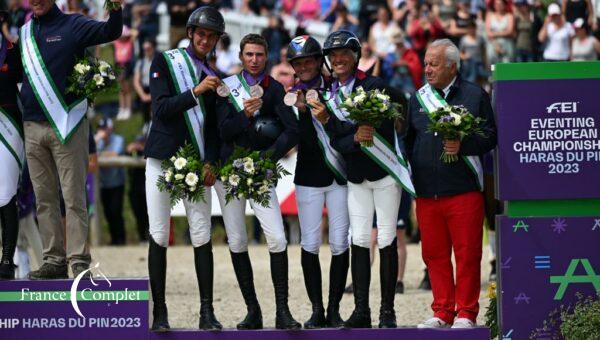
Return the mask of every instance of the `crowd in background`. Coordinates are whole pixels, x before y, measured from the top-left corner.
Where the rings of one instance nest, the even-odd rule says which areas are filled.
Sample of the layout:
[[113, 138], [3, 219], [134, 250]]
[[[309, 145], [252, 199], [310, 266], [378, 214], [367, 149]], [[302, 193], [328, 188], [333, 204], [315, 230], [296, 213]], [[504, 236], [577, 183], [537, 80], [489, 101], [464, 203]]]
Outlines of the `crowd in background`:
[[[306, 28], [312, 20], [331, 24], [330, 31], [345, 29], [355, 33], [361, 38], [362, 52], [359, 68], [373, 75], [383, 78], [389, 85], [400, 89], [408, 97], [424, 84], [424, 53], [429, 43], [436, 39], [448, 37], [459, 47], [461, 54], [461, 74], [463, 78], [490, 89], [492, 65], [505, 62], [572, 61], [598, 60], [600, 53], [600, 0], [482, 0], [215, 0], [167, 0], [166, 4], [170, 18], [169, 36], [171, 47], [185, 46], [187, 17], [199, 6], [208, 5], [224, 10], [268, 17], [268, 26], [261, 33], [269, 43], [269, 71], [287, 90], [294, 85], [294, 71], [286, 61], [286, 48], [292, 37], [306, 33]], [[151, 116], [149, 84], [151, 63], [157, 48], [156, 37], [159, 32], [158, 0], [127, 0], [123, 11], [125, 28], [121, 37], [111, 44], [115, 64], [121, 69], [118, 105], [99, 105], [95, 108], [105, 116], [120, 121], [129, 120], [133, 112], [141, 114], [145, 123], [137, 138], [127, 145], [120, 135], [114, 135], [112, 120], [102, 120], [94, 139], [100, 156], [138, 155], [143, 151], [145, 136]], [[129, 197], [137, 220], [140, 241], [146, 240], [147, 220], [144, 193], [144, 169], [130, 170], [127, 177], [123, 169], [104, 168], [100, 173], [100, 189], [106, 218], [111, 228], [112, 244], [125, 244], [123, 220], [123, 202], [126, 177], [130, 178]], [[214, 67], [224, 74], [230, 75], [240, 71], [238, 49], [225, 34], [211, 58]], [[1, 28], [6, 36], [15, 42], [18, 38], [18, 28], [31, 17], [26, 0], [4, 0], [0, 5], [9, 11], [9, 20]], [[57, 4], [64, 12], [81, 14], [96, 18], [103, 17], [103, 10], [90, 0], [57, 0]], [[292, 16], [300, 23], [294, 33], [284, 29], [284, 19]], [[92, 53], [100, 54], [100, 49], [95, 49]]]

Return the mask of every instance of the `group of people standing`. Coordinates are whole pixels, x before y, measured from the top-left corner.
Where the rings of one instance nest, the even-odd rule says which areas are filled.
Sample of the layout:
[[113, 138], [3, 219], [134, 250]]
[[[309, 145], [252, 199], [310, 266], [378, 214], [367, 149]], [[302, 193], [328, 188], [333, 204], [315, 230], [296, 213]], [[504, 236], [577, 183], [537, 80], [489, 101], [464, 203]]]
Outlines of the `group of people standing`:
[[[351, 122], [340, 103], [358, 88], [386, 91], [395, 100], [402, 95], [379, 79], [358, 70], [362, 44], [352, 32], [342, 30], [331, 33], [322, 46], [311, 36], [298, 36], [289, 43], [287, 57], [296, 74], [296, 83], [287, 93], [278, 81], [265, 73], [269, 50], [267, 41], [258, 34], [248, 34], [241, 39], [239, 56], [243, 70], [239, 73], [225, 78], [207, 64], [207, 57], [226, 30], [222, 15], [213, 7], [200, 7], [189, 16], [186, 33], [190, 41], [188, 48], [170, 50], [155, 56], [150, 68], [152, 123], [145, 148], [146, 166], [146, 194], [150, 228], [148, 265], [153, 305], [152, 330], [163, 331], [170, 329], [165, 295], [170, 205], [168, 193], [159, 191], [156, 185], [162, 160], [169, 159], [184, 143], [193, 143], [205, 163], [203, 185], [215, 188], [223, 215], [233, 267], [248, 312], [238, 325], [237, 329], [262, 329], [263, 321], [255, 290], [244, 215], [245, 199], [226, 202], [224, 185], [210, 165], [228, 159], [237, 145], [278, 160], [298, 144], [298, 159], [295, 178], [302, 242], [301, 264], [312, 313], [304, 328], [371, 328], [369, 240], [375, 216], [380, 257], [381, 297], [379, 328], [396, 328], [394, 301], [398, 265], [396, 229], [402, 189], [417, 195], [417, 214], [423, 242], [423, 257], [430, 273], [434, 300], [432, 307], [435, 316], [418, 327], [474, 327], [477, 314], [484, 211], [479, 157], [495, 147], [496, 133], [489, 97], [479, 86], [459, 79], [459, 49], [448, 39], [432, 42], [425, 55], [426, 84], [411, 99], [407, 116], [402, 122], [386, 121], [376, 128]], [[83, 48], [118, 38], [121, 30], [121, 10], [111, 11], [108, 22], [101, 23], [61, 13], [51, 0], [33, 1], [34, 18], [20, 32], [25, 74], [20, 96], [24, 109], [25, 148], [32, 175], [44, 245], [44, 266], [30, 275], [33, 280], [67, 277], [66, 259], [70, 260], [74, 276], [85, 272], [91, 259], [85, 242], [88, 228], [83, 187], [87, 165], [87, 124], [81, 124], [86, 109], [72, 104], [76, 98], [63, 99], [66, 78]], [[211, 239], [211, 190], [206, 190], [204, 202], [184, 201], [193, 249], [200, 296], [199, 329], [222, 329], [213, 309], [213, 286], [214, 268]], [[266, 236], [276, 303], [276, 328], [295, 330], [303, 326], [293, 318], [288, 306], [288, 265], [287, 242], [276, 192], [271, 187], [269, 208], [249, 200]], [[427, 132], [427, 111], [445, 105], [463, 105], [474, 115], [484, 118], [484, 137], [474, 136], [451, 141]], [[331, 260], [327, 309], [323, 302], [321, 270], [318, 254], [322, 242], [320, 228], [324, 206], [328, 209]], [[349, 267], [351, 268], [355, 309], [345, 322], [338, 311]], [[13, 196], [2, 192], [3, 242], [11, 242]], [[22, 139], [12, 136], [0, 155], [14, 162], [18, 181], [19, 152], [24, 153]], [[64, 231], [58, 217], [58, 177], [67, 208], [67, 254], [64, 250]], [[20, 132], [19, 106], [2, 96], [1, 108], [10, 113]], [[463, 156], [457, 163], [443, 163], [440, 159], [441, 152]], [[383, 147], [379, 157], [361, 144], [368, 140]], [[458, 273], [454, 282], [451, 258], [454, 249]], [[406, 154], [401, 153], [399, 135], [404, 138]], [[16, 98], [16, 75], [10, 85]]]

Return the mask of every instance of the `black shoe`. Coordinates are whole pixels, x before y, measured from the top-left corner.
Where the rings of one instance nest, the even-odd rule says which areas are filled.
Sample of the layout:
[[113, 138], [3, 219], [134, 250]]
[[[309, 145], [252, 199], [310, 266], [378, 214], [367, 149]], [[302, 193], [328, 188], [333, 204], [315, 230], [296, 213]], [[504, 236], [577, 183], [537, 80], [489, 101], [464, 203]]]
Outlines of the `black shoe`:
[[392, 308], [391, 310], [380, 310], [379, 321], [378, 328], [397, 328], [397, 325], [395, 312]]
[[350, 317], [344, 323], [343, 328], [372, 328], [370, 314], [370, 310], [359, 310], [355, 309], [352, 313]]
[[424, 290], [431, 290], [431, 285], [429, 277], [428, 271], [426, 268], [424, 271], [424, 276], [418, 288]]
[[[88, 269], [89, 269], [89, 264], [83, 263], [76, 263], [71, 265], [71, 269], [73, 276], [73, 278], [75, 278], [83, 272]], [[91, 274], [88, 270], [84, 275], [83, 273], [82, 279], [85, 279], [90, 278]]]
[[207, 244], [194, 248], [194, 258], [196, 274], [199, 288], [201, 309], [200, 310], [199, 328], [205, 330], [222, 330], [222, 326], [214, 314], [213, 304], [213, 287], [214, 265], [212, 249], [212, 245], [209, 241]]
[[275, 293], [276, 305], [276, 328], [278, 329], [297, 330], [302, 328], [301, 324], [296, 321], [292, 316], [288, 304], [288, 262], [287, 249], [282, 252], [276, 253], [270, 253], [271, 274]]
[[258, 302], [256, 296], [253, 280], [253, 272], [249, 257], [248, 252], [236, 253], [230, 252], [235, 274], [242, 294], [247, 307], [247, 314], [242, 322], [236, 325], [238, 330], [254, 330], [263, 328], [262, 313]]
[[303, 271], [304, 280], [309, 299], [312, 305], [312, 314], [308, 321], [304, 322], [304, 328], [310, 329], [325, 328], [325, 316], [322, 298], [322, 284], [320, 263], [318, 255], [310, 253], [302, 249], [301, 252], [301, 264]]
[[0, 280], [14, 280], [15, 278], [15, 269], [17, 268], [12, 261], [7, 260], [3, 260], [0, 264]]
[[496, 281], [497, 277], [496, 272], [496, 260], [492, 260], [491, 262], [490, 260], [491, 267], [491, 271], [489, 275], [489, 281]]
[[152, 331], [162, 332], [167, 331], [171, 328], [168, 321], [168, 312], [166, 304], [158, 305], [154, 302], [153, 311], [153, 320], [151, 328]]
[[38, 270], [30, 272], [27, 277], [31, 280], [42, 280], [63, 279], [68, 279], [68, 273], [67, 275], [68, 270], [66, 264], [60, 265], [56, 265], [48, 263], [44, 263]]
[[352, 245], [352, 249], [351, 260], [352, 264], [351, 268], [354, 293], [355, 308], [351, 316], [344, 324], [344, 328], [371, 328], [371, 321], [369, 303], [370, 269], [369, 249], [361, 247], [356, 245]]
[[397, 328], [394, 307], [394, 303], [398, 271], [398, 264], [397, 241], [395, 237], [391, 244], [379, 250], [380, 256], [380, 272], [381, 294], [381, 303], [379, 321], [379, 328]]
[[156, 243], [152, 237], [149, 237], [149, 243], [148, 266], [150, 280], [150, 284], [153, 303], [153, 320], [151, 329], [154, 331], [167, 331], [170, 327], [168, 320], [168, 313], [165, 296], [166, 286], [166, 269], [167, 263], [166, 252], [167, 248], [161, 246]]
[[349, 258], [350, 250], [346, 250], [345, 252], [339, 255], [332, 256], [330, 268], [330, 275], [329, 295], [326, 322], [327, 326], [331, 328], [339, 328], [343, 327], [344, 320], [341, 317], [339, 310], [339, 305], [344, 293], [344, 288], [348, 272], [349, 264]]
[[404, 286], [403, 281], [398, 281], [396, 282], [396, 286], [395, 293], [398, 294], [404, 294], [405, 290]]

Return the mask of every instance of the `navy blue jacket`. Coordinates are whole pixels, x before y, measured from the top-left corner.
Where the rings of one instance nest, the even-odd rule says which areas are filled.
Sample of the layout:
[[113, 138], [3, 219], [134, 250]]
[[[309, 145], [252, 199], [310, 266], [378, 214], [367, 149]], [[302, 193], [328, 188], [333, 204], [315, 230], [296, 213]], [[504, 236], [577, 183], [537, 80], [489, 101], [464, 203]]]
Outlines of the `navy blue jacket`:
[[[162, 160], [169, 158], [175, 154], [179, 148], [187, 142], [191, 144], [192, 140], [185, 119], [185, 112], [198, 104], [190, 89], [178, 95], [163, 53], [156, 53], [150, 69], [150, 92], [152, 100], [151, 106], [153, 114], [151, 128], [145, 146], [144, 156]], [[202, 94], [205, 110], [204, 132], [205, 152], [205, 161], [212, 162], [218, 160], [220, 143], [217, 132], [215, 104], [217, 95], [212, 90]], [[207, 77], [203, 71], [200, 81]]]
[[[68, 106], [77, 99], [72, 95], [65, 95], [65, 90], [67, 86], [67, 78], [72, 73], [76, 60], [83, 57], [85, 48], [112, 41], [120, 37], [122, 30], [122, 10], [112, 11], [107, 22], [94, 21], [79, 14], [65, 14], [54, 4], [47, 14], [38, 18], [32, 18], [34, 24], [33, 31], [40, 53], [53, 80]], [[26, 75], [23, 80], [23, 85], [21, 91], [21, 99], [24, 109], [24, 121], [48, 121], [37, 100]]]
[[[331, 185], [334, 180], [341, 185], [345, 185], [346, 181], [337, 178], [325, 162], [325, 157], [318, 140], [317, 134], [313, 124], [311, 112], [307, 110], [304, 112], [299, 112], [298, 121], [299, 138], [297, 160], [295, 172], [294, 183], [297, 185], [312, 187], [325, 187]], [[330, 84], [326, 82], [324, 87], [328, 87]], [[323, 97], [320, 101], [324, 102]]]
[[[356, 183], [361, 183], [365, 180], [374, 181], [382, 179], [388, 175], [386, 171], [361, 150], [360, 144], [354, 142], [354, 136], [358, 128], [355, 124], [339, 120], [333, 112], [330, 112], [330, 118], [325, 127], [330, 133], [331, 137], [331, 145], [342, 154], [346, 162], [347, 168], [347, 177], [349, 182]], [[382, 79], [370, 76], [358, 70], [352, 91], [362, 86], [367, 91], [376, 89], [383, 90], [387, 89]], [[395, 129], [393, 120], [389, 120], [384, 122], [376, 130], [390, 145], [394, 145], [395, 141]]]
[[219, 98], [217, 102], [217, 114], [219, 135], [223, 143], [221, 147], [220, 160], [224, 162], [231, 156], [236, 145], [237, 146], [257, 151], [261, 151], [272, 152], [271, 159], [278, 160], [287, 154], [291, 148], [297, 144], [298, 140], [298, 130], [296, 117], [291, 108], [283, 103], [283, 99], [285, 92], [282, 85], [270, 76], [266, 76], [260, 84], [263, 88], [264, 92], [262, 99], [263, 103], [259, 113], [260, 116], [272, 116], [279, 120], [283, 126], [283, 131], [271, 146], [261, 150], [257, 145], [253, 128], [254, 121], [254, 117], [248, 118], [245, 114], [243, 110], [238, 112], [228, 98]]
[[[454, 195], [479, 190], [476, 176], [461, 157], [457, 162], [445, 163], [440, 159], [443, 149], [443, 142], [442, 138], [426, 131], [429, 124], [428, 116], [417, 100], [415, 95], [410, 100], [408, 119], [408, 125], [405, 142], [408, 158], [412, 167], [413, 181], [418, 197], [433, 197]], [[493, 112], [488, 94], [479, 86], [461, 79], [459, 74], [445, 100], [451, 105], [462, 105], [475, 116], [485, 119], [482, 129], [486, 137], [474, 135], [466, 137], [461, 141], [459, 156], [482, 156], [496, 146], [497, 136]]]

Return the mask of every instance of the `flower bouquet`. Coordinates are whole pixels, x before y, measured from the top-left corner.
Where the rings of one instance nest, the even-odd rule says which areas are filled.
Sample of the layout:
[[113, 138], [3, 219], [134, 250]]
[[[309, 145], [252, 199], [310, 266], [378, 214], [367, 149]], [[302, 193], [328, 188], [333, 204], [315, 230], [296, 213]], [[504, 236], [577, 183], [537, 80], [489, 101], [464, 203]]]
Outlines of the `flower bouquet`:
[[[358, 125], [368, 125], [377, 128], [386, 120], [400, 118], [401, 116], [401, 105], [392, 102], [389, 96], [385, 92], [377, 89], [368, 91], [365, 91], [362, 87], [358, 87], [355, 92], [351, 93], [340, 105], [350, 114], [346, 117]], [[372, 141], [363, 141], [360, 146], [367, 147], [374, 146]]]
[[[473, 116], [465, 107], [449, 105], [438, 109], [429, 113], [430, 122], [428, 126], [428, 131], [436, 134], [440, 134], [445, 140], [461, 140], [465, 137], [473, 134], [477, 134], [486, 137], [480, 127], [483, 120], [482, 118]], [[443, 152], [440, 158], [446, 163], [454, 162], [458, 160], [458, 155], [449, 155]]]
[[102, 93], [111, 90], [118, 91], [118, 82], [116, 79], [116, 73], [113, 67], [108, 62], [91, 57], [80, 59], [75, 65], [72, 73], [68, 78], [68, 86], [65, 93], [71, 93], [80, 98], [85, 97], [91, 104], [97, 96]]
[[290, 173], [275, 161], [267, 156], [261, 156], [259, 151], [250, 151], [240, 148], [236, 148], [233, 154], [227, 162], [220, 168], [219, 173], [220, 178], [226, 190], [226, 202], [236, 199], [251, 199], [262, 206], [268, 208], [270, 200], [270, 189], [276, 185], [277, 180]]
[[110, 0], [105, 0], [104, 4], [104, 8], [108, 11], [116, 11], [120, 9], [121, 7], [121, 3], [117, 2], [114, 2]]
[[169, 193], [171, 206], [176, 205], [179, 200], [186, 199], [191, 202], [197, 202], [200, 200], [204, 201], [204, 197], [205, 189], [203, 184], [204, 182], [204, 165], [194, 147], [187, 143], [178, 150], [174, 156], [162, 162], [161, 167], [164, 174], [158, 177], [157, 185], [160, 191]]

